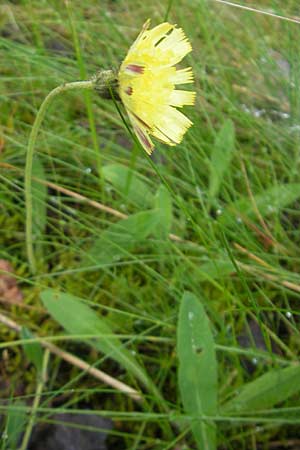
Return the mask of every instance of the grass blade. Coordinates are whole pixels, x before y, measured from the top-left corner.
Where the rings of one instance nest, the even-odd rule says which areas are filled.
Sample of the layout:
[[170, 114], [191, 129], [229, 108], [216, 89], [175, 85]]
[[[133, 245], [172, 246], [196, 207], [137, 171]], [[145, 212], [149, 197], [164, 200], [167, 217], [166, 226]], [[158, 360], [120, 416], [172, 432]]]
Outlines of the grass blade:
[[231, 120], [227, 120], [224, 124], [219, 132], [216, 137], [211, 157], [210, 175], [209, 184], [209, 195], [211, 199], [213, 199], [218, 196], [219, 190], [224, 176], [228, 171], [229, 165], [231, 161], [234, 150], [235, 142], [235, 132], [233, 123]]

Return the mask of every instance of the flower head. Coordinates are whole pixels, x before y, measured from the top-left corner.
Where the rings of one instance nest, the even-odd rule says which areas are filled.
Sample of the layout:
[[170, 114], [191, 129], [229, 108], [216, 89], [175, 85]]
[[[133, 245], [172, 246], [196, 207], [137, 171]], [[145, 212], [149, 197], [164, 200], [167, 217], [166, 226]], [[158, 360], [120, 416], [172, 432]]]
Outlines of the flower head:
[[194, 82], [191, 67], [178, 70], [174, 66], [178, 63], [193, 49], [182, 29], [166, 22], [159, 25], [149, 30], [148, 28], [150, 21], [148, 20], [144, 25], [141, 32], [129, 50], [127, 55], [121, 65], [118, 76], [120, 97], [125, 107], [137, 137], [145, 150], [150, 155], [154, 147], [149, 135], [153, 136], [162, 142], [172, 146], [180, 143], [185, 133], [192, 123], [186, 116], [175, 108], [187, 105], [193, 105], [195, 100], [195, 92], [176, 89], [176, 85]]

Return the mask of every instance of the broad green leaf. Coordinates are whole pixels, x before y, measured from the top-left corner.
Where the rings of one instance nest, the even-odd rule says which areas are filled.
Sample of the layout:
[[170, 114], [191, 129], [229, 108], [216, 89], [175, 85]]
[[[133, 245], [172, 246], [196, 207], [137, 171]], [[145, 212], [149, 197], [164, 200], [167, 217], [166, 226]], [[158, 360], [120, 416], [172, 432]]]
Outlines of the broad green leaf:
[[210, 198], [214, 198], [218, 195], [221, 184], [228, 170], [234, 150], [235, 142], [235, 133], [234, 126], [231, 120], [227, 120], [217, 135], [215, 141], [211, 157], [210, 173], [209, 186], [209, 194]]
[[240, 413], [248, 412], [252, 413], [259, 410], [271, 408], [277, 404], [283, 402], [293, 395], [300, 391], [300, 365], [296, 365], [287, 368], [272, 370], [261, 376], [255, 380], [244, 385], [237, 396], [225, 404], [222, 409], [225, 413], [232, 412]]
[[112, 225], [102, 233], [100, 237], [95, 241], [85, 257], [84, 263], [111, 264], [125, 257], [128, 257], [128, 253], [137, 245], [145, 240], [150, 234], [156, 232], [160, 217], [156, 210], [151, 210], [137, 213]]
[[[41, 372], [43, 363], [43, 350], [39, 342], [31, 342], [29, 343], [23, 343], [23, 345], [24, 351], [29, 361], [34, 364], [38, 372]], [[30, 339], [34, 338], [34, 335], [25, 327], [24, 326], [21, 330], [21, 337], [23, 340]]]
[[[292, 203], [300, 197], [300, 183], [292, 183], [275, 186], [265, 191], [264, 193], [256, 195], [254, 198], [255, 203], [261, 215], [266, 216], [275, 212], [276, 213], [288, 205]], [[242, 217], [252, 218], [258, 216], [249, 197], [245, 197], [228, 206], [220, 216], [218, 220], [222, 223], [229, 225], [236, 221], [237, 217]]]
[[[25, 407], [25, 402], [17, 400], [9, 404], [6, 417], [6, 424], [5, 431], [7, 438], [7, 448], [11, 450], [16, 450], [18, 447], [20, 438], [26, 426], [27, 414]], [[23, 410], [20, 408], [24, 407]]]
[[32, 174], [33, 178], [32, 183], [32, 192], [33, 214], [33, 234], [38, 240], [43, 236], [47, 220], [46, 214], [47, 212], [47, 188], [44, 184], [37, 182], [34, 178], [45, 180], [45, 173], [44, 168], [39, 158], [35, 156], [33, 161]]
[[201, 420], [201, 416], [212, 416], [216, 415], [217, 409], [217, 366], [214, 342], [210, 326], [209, 320], [201, 303], [192, 293], [185, 292], [182, 298], [181, 302], [177, 332], [177, 344], [179, 363], [178, 375], [181, 397], [186, 413], [191, 416], [195, 417], [191, 425], [191, 428], [198, 446], [199, 450], [214, 450], [216, 447], [216, 428], [214, 422]]
[[46, 308], [53, 318], [71, 335], [96, 335], [92, 340], [83, 339], [91, 346], [116, 361], [132, 375], [138, 379], [151, 391], [157, 393], [156, 389], [144, 370], [138, 363], [132, 354], [114, 334], [110, 324], [106, 319], [98, 315], [79, 298], [70, 294], [64, 293], [49, 289], [41, 292], [41, 298]]
[[212, 280], [225, 278], [236, 272], [236, 270], [232, 262], [229, 258], [224, 258], [223, 260], [219, 259], [213, 259], [197, 266], [198, 268], [199, 279], [204, 280]]
[[[146, 182], [142, 177], [135, 172], [132, 172], [132, 170], [125, 166], [117, 164], [105, 165], [102, 170], [104, 178], [113, 185], [113, 186], [118, 193], [123, 196], [126, 196], [126, 200], [131, 202], [145, 209], [153, 203], [153, 196]], [[128, 177], [130, 177], [130, 186], [128, 192], [126, 192], [128, 181]]]
[[160, 185], [156, 193], [154, 200], [154, 205], [156, 210], [159, 215], [159, 220], [158, 231], [159, 235], [163, 237], [167, 237], [170, 232], [171, 227], [172, 223], [172, 201], [171, 196], [168, 190], [164, 185]]

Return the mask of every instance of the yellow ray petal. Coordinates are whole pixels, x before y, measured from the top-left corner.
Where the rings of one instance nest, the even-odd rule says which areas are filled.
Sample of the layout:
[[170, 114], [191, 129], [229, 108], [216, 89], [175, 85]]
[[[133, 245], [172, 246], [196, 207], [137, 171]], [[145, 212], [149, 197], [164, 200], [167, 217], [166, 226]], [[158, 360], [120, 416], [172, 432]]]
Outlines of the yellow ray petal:
[[[155, 127], [159, 132], [168, 137], [169, 141], [176, 143], [180, 143], [186, 131], [193, 123], [183, 114], [179, 111], [173, 107], [167, 106], [161, 115]], [[156, 131], [153, 131], [153, 135], [156, 136]]]
[[136, 39], [133, 44], [132, 44], [128, 53], [136, 48], [141, 40], [146, 36], [146, 33], [151, 21], [149, 20], [151, 19], [147, 19], [147, 20], [144, 24], [141, 31]]
[[175, 146], [177, 143], [173, 141], [165, 134], [160, 130], [157, 128], [155, 128], [152, 133], [152, 134], [155, 138], [161, 142], [170, 146]]
[[174, 74], [170, 77], [170, 79], [175, 85], [177, 84], [181, 84], [192, 83], [194, 80], [193, 72], [191, 67], [189, 67], [184, 69], [178, 70], [176, 70]]
[[148, 31], [147, 35], [147, 39], [151, 45], [156, 46], [160, 39], [164, 38], [168, 32], [174, 28], [174, 26], [167, 22], [165, 22], [161, 24]]
[[169, 56], [169, 64], [174, 65], [181, 61], [192, 49], [192, 47], [181, 28], [174, 28], [157, 46], [159, 50], [166, 53], [171, 52]]
[[195, 97], [196, 93], [195, 92], [180, 90], [173, 90], [170, 97], [170, 105], [172, 106], [181, 107], [185, 105], [193, 105], [195, 102]]
[[149, 156], [154, 151], [154, 147], [153, 143], [149, 137], [148, 131], [146, 127], [146, 126], [143, 125], [141, 121], [137, 120], [137, 118], [132, 114], [128, 111], [128, 115], [132, 124], [135, 133], [140, 143]]

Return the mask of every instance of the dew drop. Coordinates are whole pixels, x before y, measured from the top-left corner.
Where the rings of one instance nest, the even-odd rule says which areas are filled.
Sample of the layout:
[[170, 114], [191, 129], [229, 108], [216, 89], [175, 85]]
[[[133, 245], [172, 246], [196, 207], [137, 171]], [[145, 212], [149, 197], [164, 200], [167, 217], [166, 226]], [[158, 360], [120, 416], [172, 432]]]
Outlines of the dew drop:
[[255, 109], [253, 112], [253, 116], [257, 118], [261, 117], [265, 112], [265, 110], [264, 109], [258, 110], [260, 109]]
[[280, 118], [285, 119], [286, 119], [290, 118], [290, 114], [285, 112], [279, 112], [279, 114], [278, 114]]
[[286, 312], [286, 317], [289, 319], [293, 318], [292, 317], [292, 313], [289, 311]]
[[190, 311], [189, 313], [188, 311], [188, 318], [190, 321], [193, 320], [194, 316], [194, 313]]
[[85, 167], [85, 172], [86, 174], [90, 174], [92, 171], [93, 170], [89, 167], [87, 167], [86, 169]]

